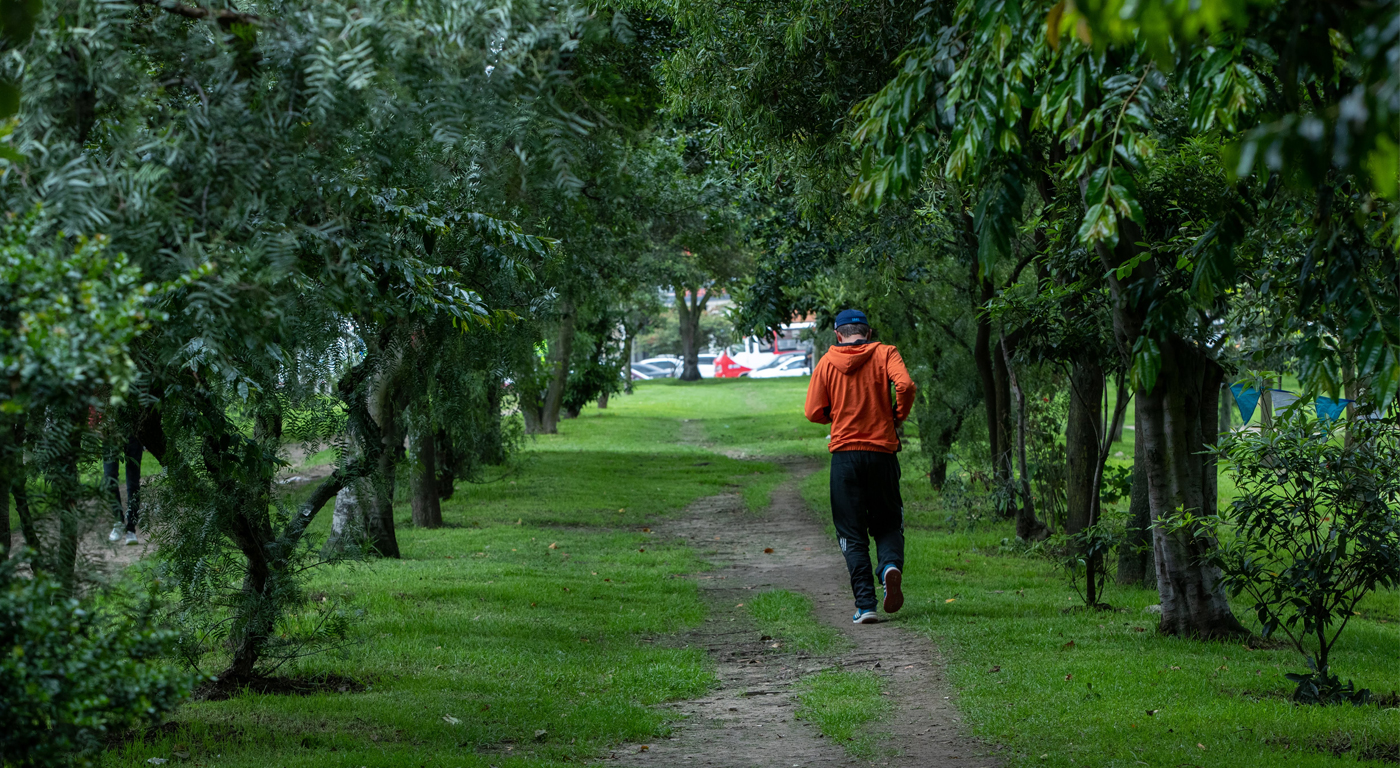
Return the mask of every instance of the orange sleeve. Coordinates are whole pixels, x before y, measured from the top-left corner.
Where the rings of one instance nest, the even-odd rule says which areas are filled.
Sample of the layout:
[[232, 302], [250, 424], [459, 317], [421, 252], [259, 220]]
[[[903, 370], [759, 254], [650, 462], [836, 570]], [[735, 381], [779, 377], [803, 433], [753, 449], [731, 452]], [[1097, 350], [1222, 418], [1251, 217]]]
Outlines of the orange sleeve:
[[897, 349], [891, 346], [887, 360], [887, 372], [895, 387], [896, 398], [895, 417], [897, 421], [903, 421], [908, 418], [914, 404], [917, 387], [909, 375], [905, 365]]
[[826, 369], [819, 362], [810, 379], [805, 404], [805, 416], [811, 422], [821, 424], [828, 424], [832, 423], [830, 396], [826, 384]]

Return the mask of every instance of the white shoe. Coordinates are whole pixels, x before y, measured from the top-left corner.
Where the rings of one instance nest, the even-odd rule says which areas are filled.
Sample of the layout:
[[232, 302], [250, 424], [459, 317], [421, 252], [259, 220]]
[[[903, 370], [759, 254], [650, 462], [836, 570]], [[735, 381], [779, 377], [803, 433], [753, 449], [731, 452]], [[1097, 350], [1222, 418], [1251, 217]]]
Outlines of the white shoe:
[[879, 622], [876, 612], [872, 610], [857, 609], [853, 617], [853, 624], [872, 624]]
[[125, 525], [121, 522], [117, 522], [114, 526], [109, 535], [109, 541], [114, 543], [121, 540], [125, 532]]
[[134, 546], [139, 544], [136, 532], [127, 532], [125, 535], [125, 544], [129, 546]]

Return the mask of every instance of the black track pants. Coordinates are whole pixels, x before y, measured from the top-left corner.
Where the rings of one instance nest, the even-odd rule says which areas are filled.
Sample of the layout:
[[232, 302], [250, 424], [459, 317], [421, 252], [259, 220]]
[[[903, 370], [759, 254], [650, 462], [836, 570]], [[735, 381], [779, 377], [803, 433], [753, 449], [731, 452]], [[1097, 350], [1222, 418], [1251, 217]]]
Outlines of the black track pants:
[[902, 501], [899, 485], [901, 470], [896, 454], [870, 451], [842, 451], [831, 454], [830, 492], [833, 521], [848, 568], [856, 607], [865, 610], [875, 610], [877, 601], [867, 538], [875, 538], [878, 564], [877, 572], [882, 574], [887, 566], [893, 565], [903, 570], [904, 552]]
[[127, 532], [136, 532], [139, 519], [139, 499], [143, 446], [135, 436], [129, 438], [123, 449], [126, 465], [127, 511], [123, 513], [119, 489], [119, 476], [120, 456], [113, 455], [104, 461], [104, 486], [110, 494], [110, 501], [114, 517], [119, 522], [124, 522]]

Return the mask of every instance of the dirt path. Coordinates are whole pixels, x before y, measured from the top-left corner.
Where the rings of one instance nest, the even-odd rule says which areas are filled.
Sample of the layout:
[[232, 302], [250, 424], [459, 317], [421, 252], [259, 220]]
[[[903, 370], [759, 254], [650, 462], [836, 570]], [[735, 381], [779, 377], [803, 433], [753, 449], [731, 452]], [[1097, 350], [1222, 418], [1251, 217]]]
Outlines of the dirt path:
[[[785, 462], [791, 476], [774, 493], [770, 508], [760, 516], [748, 513], [737, 494], [705, 498], [690, 506], [682, 519], [658, 527], [657, 532], [683, 539], [717, 568], [695, 576], [711, 611], [706, 623], [678, 639], [682, 645], [706, 648], [716, 663], [719, 687], [706, 697], [673, 705], [684, 716], [671, 740], [620, 748], [612, 756], [621, 765], [755, 767], [880, 765], [884, 766], [985, 768], [998, 765], [989, 746], [961, 733], [960, 715], [951, 705], [937, 651], [926, 637], [900, 627], [899, 618], [876, 625], [854, 626], [849, 619], [853, 606], [843, 560], [798, 493], [798, 482], [821, 465], [807, 459]], [[873, 760], [849, 757], [842, 746], [822, 737], [815, 727], [794, 717], [799, 703], [792, 686], [801, 676], [837, 666], [871, 670], [883, 677], [894, 708], [873, 730], [887, 734]], [[811, 657], [774, 650], [761, 637], [746, 608], [737, 607], [763, 591], [778, 589], [803, 593], [812, 600], [816, 618], [840, 630], [855, 645], [849, 652], [833, 657]]]

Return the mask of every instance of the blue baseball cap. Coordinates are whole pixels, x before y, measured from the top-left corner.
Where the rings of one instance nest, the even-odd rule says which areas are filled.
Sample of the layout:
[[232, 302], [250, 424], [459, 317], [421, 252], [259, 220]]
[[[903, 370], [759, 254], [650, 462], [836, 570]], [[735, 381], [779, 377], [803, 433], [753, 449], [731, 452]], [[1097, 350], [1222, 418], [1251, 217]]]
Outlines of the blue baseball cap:
[[836, 316], [834, 326], [839, 327], [844, 325], [857, 323], [869, 325], [868, 320], [864, 313], [858, 310], [851, 309], [847, 309], [839, 312]]

